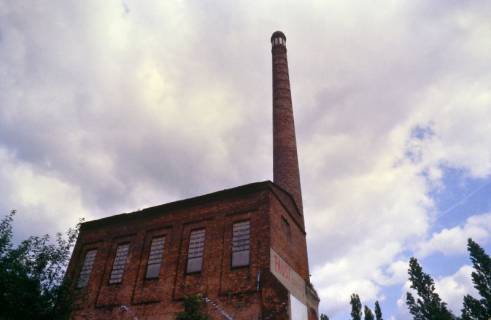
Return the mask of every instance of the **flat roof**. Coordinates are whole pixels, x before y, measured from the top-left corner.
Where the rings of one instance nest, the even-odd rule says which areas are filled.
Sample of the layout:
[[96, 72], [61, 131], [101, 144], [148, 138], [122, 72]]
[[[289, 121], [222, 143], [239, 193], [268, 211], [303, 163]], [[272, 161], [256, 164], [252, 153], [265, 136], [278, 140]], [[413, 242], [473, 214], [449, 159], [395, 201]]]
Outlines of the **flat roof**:
[[[142, 215], [149, 216], [156, 213], [160, 214], [178, 209], [202, 204], [214, 201], [218, 201], [232, 197], [245, 195], [268, 189], [273, 192], [280, 202], [284, 202], [286, 197], [287, 201], [291, 202], [296, 209], [297, 213], [301, 215], [291, 194], [271, 181], [267, 179], [266, 181], [256, 182], [235, 187], [214, 192], [202, 195], [159, 205], [128, 213], [123, 213], [110, 216], [95, 220], [88, 221], [81, 224], [81, 230], [88, 228], [97, 227], [109, 224], [142, 217]], [[284, 196], [278, 196], [275, 192], [281, 192]]]

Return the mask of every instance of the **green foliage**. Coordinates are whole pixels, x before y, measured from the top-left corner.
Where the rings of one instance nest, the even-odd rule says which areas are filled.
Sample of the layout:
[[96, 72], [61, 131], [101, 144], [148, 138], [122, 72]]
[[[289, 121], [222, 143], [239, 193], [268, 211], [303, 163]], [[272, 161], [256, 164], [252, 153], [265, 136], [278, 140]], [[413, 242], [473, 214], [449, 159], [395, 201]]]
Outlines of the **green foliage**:
[[364, 320], [374, 320], [374, 316], [372, 310], [368, 307], [365, 304], [364, 309]]
[[321, 314], [320, 319], [321, 320], [329, 320], [329, 317], [327, 315], [323, 314]]
[[12, 222], [16, 211], [12, 211], [9, 215], [5, 216], [0, 222], [0, 319], [67, 319], [70, 309], [69, 284], [63, 280], [65, 270], [69, 261], [70, 255], [78, 233], [78, 228], [68, 230], [65, 238], [61, 233], [56, 234], [55, 242], [51, 243], [49, 235], [39, 236], [32, 236], [15, 247], [12, 241]]
[[410, 313], [413, 315], [414, 320], [450, 320], [455, 318], [448, 309], [446, 303], [441, 300], [439, 296], [435, 291], [434, 282], [430, 275], [426, 274], [415, 258], [411, 258], [409, 264], [409, 279], [411, 283], [411, 288], [414, 289], [417, 294], [416, 300], [412, 294], [408, 292], [406, 298], [406, 302], [409, 308]]
[[[466, 320], [491, 320], [491, 257], [486, 253], [484, 249], [471, 239], [469, 239], [467, 247], [469, 252], [470, 258], [474, 268], [472, 275], [473, 284], [480, 296], [478, 299], [466, 294], [464, 300], [461, 319], [453, 315], [436, 292], [434, 281], [431, 276], [425, 273], [415, 257], [410, 259], [408, 272], [411, 285], [411, 289], [415, 290], [415, 295], [409, 292], [406, 294], [406, 303], [414, 320], [453, 320], [457, 319]], [[358, 294], [352, 294], [350, 299], [351, 309], [351, 318], [354, 320], [361, 320], [362, 312], [362, 306]], [[379, 302], [376, 300], [375, 305], [374, 315], [369, 307], [364, 306], [364, 320], [383, 320], [382, 313]], [[321, 320], [329, 319], [325, 315], [321, 315]]]
[[350, 300], [351, 308], [351, 314], [352, 320], [361, 320], [362, 314], [362, 307], [360, 299], [358, 295], [358, 294], [353, 293], [351, 296]]
[[468, 244], [467, 246], [474, 269], [472, 273], [472, 281], [481, 298], [477, 299], [469, 295], [465, 295], [462, 313], [462, 320], [486, 320], [491, 319], [491, 258], [478, 244], [471, 239], [468, 239]]
[[380, 306], [378, 301], [376, 301], [375, 304], [375, 316], [376, 320], [383, 320], [382, 315], [381, 307]]
[[183, 301], [184, 311], [177, 314], [176, 320], [210, 320], [211, 318], [202, 311], [204, 305], [204, 301], [201, 295], [190, 296], [186, 297]]

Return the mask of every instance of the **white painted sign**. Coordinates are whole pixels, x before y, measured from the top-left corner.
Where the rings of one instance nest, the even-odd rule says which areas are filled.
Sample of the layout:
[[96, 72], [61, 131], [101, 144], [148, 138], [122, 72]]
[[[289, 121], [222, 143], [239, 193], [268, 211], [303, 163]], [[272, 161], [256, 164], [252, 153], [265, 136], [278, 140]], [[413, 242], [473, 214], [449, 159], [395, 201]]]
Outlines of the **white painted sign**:
[[297, 273], [271, 248], [270, 251], [270, 269], [273, 274], [288, 290], [298, 300], [305, 305], [307, 300], [306, 296], [305, 287], [305, 282], [301, 276]]
[[308, 311], [307, 306], [290, 294], [290, 308], [291, 320], [308, 320]]

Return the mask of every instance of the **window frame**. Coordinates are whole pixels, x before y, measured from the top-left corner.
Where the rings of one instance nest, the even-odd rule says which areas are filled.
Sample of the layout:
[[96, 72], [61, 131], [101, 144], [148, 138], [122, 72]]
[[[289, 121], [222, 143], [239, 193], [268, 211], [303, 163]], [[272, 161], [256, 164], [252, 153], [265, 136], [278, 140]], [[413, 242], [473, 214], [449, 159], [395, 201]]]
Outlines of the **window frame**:
[[[164, 260], [165, 245], [167, 236], [164, 234], [160, 235], [156, 235], [151, 238], [149, 245], [149, 249], [145, 270], [144, 280], [155, 280], [160, 278], [160, 274]], [[163, 240], [160, 256], [158, 263], [159, 267], [158, 266], [158, 271], [156, 276], [148, 276], [149, 270], [150, 265], [157, 265], [157, 263], [153, 263], [151, 264], [150, 262], [152, 258], [152, 245], [154, 241], [154, 240], [162, 238]]]
[[[111, 270], [109, 273], [108, 284], [111, 285], [119, 285], [123, 283], [124, 277], [124, 276], [130, 255], [131, 250], [131, 246], [130, 242], [123, 242], [117, 244], [113, 259], [111, 266]], [[115, 272], [115, 265], [116, 261], [118, 258], [118, 249], [123, 246], [127, 246], [128, 248], [126, 254], [125, 260], [122, 268], [120, 280], [118, 282], [112, 281], [113, 275], [114, 270]]]
[[[198, 274], [202, 272], [202, 270], [203, 272], [206, 241], [206, 230], [205, 226], [200, 228], [193, 229], [189, 232], [188, 241], [188, 245], [186, 257], [185, 273], [186, 275], [193, 274]], [[203, 233], [202, 244], [201, 248], [197, 247], [192, 247], [191, 248], [193, 232], [194, 233], [200, 232], [201, 230]], [[192, 259], [201, 259], [199, 270], [191, 270], [190, 272], [189, 261]], [[200, 256], [194, 256], [190, 258], [190, 254], [192, 249], [195, 250], [199, 250], [200, 248]], [[200, 239], [194, 239], [194, 241], [198, 241]]]
[[[87, 287], [90, 282], [90, 277], [91, 277], [94, 264], [97, 257], [97, 253], [98, 249], [96, 248], [91, 248], [84, 251], [86, 253], [82, 256], [84, 257], [82, 264], [78, 273], [78, 276], [77, 281], [75, 287], [77, 289], [82, 289], [86, 287]], [[87, 266], [86, 266], [88, 254], [94, 252], [92, 259], [91, 257], [91, 259], [90, 266], [88, 272], [85, 269], [87, 276], [87, 277], [82, 286], [80, 283], [84, 270]]]
[[289, 244], [291, 243], [292, 239], [291, 226], [287, 218], [283, 216], [281, 216], [281, 227], [286, 237]]
[[[230, 268], [233, 269], [245, 268], [249, 268], [251, 264], [251, 223], [250, 219], [246, 219], [242, 220], [232, 222], [231, 237], [230, 258]], [[249, 231], [248, 234], [248, 245], [247, 243], [248, 249], [246, 250], [242, 250], [234, 251], [234, 226], [246, 222], [247, 222]], [[234, 253], [238, 253], [248, 251], [247, 264], [244, 264], [234, 265]], [[244, 239], [240, 239], [238, 241], [242, 240]]]

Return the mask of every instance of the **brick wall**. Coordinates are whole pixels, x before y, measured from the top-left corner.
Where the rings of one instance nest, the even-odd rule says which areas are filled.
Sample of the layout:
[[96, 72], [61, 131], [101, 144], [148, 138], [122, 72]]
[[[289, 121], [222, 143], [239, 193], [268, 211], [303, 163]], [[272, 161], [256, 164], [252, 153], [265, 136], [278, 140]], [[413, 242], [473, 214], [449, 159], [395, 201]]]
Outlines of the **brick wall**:
[[[294, 118], [290, 85], [286, 44], [286, 38], [284, 34], [280, 32], [275, 32], [272, 36], [272, 56], [273, 112], [273, 166], [274, 182], [289, 192], [293, 197], [300, 211], [303, 212], [302, 198], [298, 160], [295, 131]], [[281, 40], [280, 44], [275, 40]]]
[[[274, 310], [277, 302], [288, 303], [288, 294], [285, 302], [284, 288], [272, 279], [268, 271], [270, 263], [269, 251], [271, 245], [304, 277], [308, 276], [304, 229], [293, 219], [273, 192], [274, 187], [269, 181], [240, 187], [196, 198], [147, 209], [135, 213], [119, 215], [86, 223], [82, 227], [67, 274], [76, 282], [86, 251], [98, 249], [88, 285], [81, 289], [74, 288], [75, 304], [72, 319], [125, 319], [133, 313], [140, 319], [174, 319], [175, 313], [181, 310], [182, 299], [187, 295], [198, 293], [205, 295], [220, 305], [228, 313], [238, 319], [255, 319], [265, 310]], [[232, 226], [234, 222], [250, 220], [250, 265], [245, 267], [231, 268]], [[195, 274], [185, 274], [190, 231], [203, 227], [206, 231], [202, 272]], [[159, 277], [155, 279], [145, 279], [151, 241], [154, 236], [165, 236], [164, 252]], [[121, 284], [108, 284], [117, 246], [124, 243], [130, 244], [127, 262]], [[291, 236], [289, 240], [281, 231], [281, 220], [283, 216], [291, 222]], [[210, 306], [208, 310], [214, 319], [223, 319]], [[122, 311], [121, 305], [129, 307], [129, 311]], [[278, 314], [275, 319], [286, 319]]]

